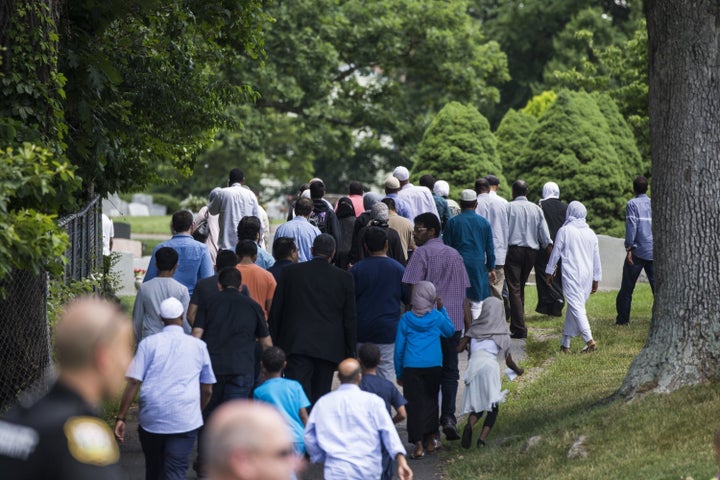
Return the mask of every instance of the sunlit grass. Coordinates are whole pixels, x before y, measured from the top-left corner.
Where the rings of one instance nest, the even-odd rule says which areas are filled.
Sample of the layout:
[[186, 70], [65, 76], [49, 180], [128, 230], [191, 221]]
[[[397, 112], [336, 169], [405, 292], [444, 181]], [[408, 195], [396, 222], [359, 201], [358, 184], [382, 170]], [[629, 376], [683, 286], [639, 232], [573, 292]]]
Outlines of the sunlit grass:
[[[486, 448], [463, 450], [457, 442], [445, 442], [445, 477], [455, 479], [520, 479], [527, 478], [578, 479], [683, 479], [687, 477], [709, 479], [717, 471], [712, 444], [713, 433], [720, 423], [720, 385], [707, 385], [683, 389], [670, 395], [651, 395], [628, 402], [610, 399], [623, 381], [631, 361], [644, 345], [650, 323], [652, 296], [648, 285], [637, 285], [630, 325], [625, 327], [614, 326], [616, 292], [600, 292], [592, 296], [588, 306], [591, 328], [600, 348], [594, 354], [579, 354], [583, 341], [578, 337], [572, 344], [573, 354], [567, 355], [558, 352], [563, 320], [529, 313], [534, 309], [536, 297], [533, 286], [527, 289], [526, 309], [530, 335], [527, 346], [528, 359], [524, 363], [529, 373], [513, 385], [507, 400], [501, 407], [499, 417]], [[587, 438], [583, 445], [588, 454], [586, 458], [568, 459], [568, 450], [581, 434]], [[527, 440], [534, 436], [542, 436], [537, 445], [527, 449]]]

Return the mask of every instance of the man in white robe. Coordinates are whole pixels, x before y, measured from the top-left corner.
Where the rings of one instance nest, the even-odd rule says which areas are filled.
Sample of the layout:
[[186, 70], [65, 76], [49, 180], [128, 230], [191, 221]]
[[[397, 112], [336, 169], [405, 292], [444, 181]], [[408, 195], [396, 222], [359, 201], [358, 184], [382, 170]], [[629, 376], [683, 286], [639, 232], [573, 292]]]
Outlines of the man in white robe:
[[562, 259], [562, 278], [567, 307], [566, 316], [561, 344], [561, 351], [570, 352], [570, 339], [580, 334], [586, 344], [582, 352], [595, 351], [596, 344], [592, 337], [585, 306], [590, 294], [596, 292], [601, 278], [601, 268], [598, 241], [596, 235], [586, 222], [587, 210], [580, 202], [574, 201], [568, 206], [565, 224], [558, 230], [551, 256], [545, 270], [547, 285], [551, 284], [558, 260]]

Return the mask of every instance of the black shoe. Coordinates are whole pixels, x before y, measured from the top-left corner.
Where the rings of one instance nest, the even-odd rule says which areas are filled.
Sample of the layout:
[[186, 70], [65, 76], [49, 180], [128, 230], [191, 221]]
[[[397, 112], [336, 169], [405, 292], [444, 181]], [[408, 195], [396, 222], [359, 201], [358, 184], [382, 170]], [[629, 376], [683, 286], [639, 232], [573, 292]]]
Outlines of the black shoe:
[[486, 446], [486, 442], [479, 438], [478, 439], [476, 445], [478, 448]]
[[443, 424], [443, 432], [445, 436], [448, 441], [454, 441], [460, 439], [460, 435], [455, 424], [449, 421]]
[[514, 333], [509, 336], [513, 339], [525, 339], [527, 338], [527, 334]]
[[462, 448], [466, 449], [470, 448], [471, 442], [472, 444], [472, 427], [470, 423], [468, 422], [464, 428], [462, 435], [461, 444]]

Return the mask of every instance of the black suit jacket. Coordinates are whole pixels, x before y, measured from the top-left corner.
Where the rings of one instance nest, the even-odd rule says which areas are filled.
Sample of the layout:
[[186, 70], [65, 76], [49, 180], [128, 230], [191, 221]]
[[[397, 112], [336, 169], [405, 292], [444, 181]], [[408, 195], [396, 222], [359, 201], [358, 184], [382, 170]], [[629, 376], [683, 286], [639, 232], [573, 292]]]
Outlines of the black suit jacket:
[[286, 267], [276, 288], [268, 320], [273, 344], [283, 349], [287, 355], [298, 354], [338, 363], [346, 358], [355, 356], [356, 338], [356, 318], [354, 284], [351, 274], [332, 265], [324, 258], [315, 258], [309, 261]]

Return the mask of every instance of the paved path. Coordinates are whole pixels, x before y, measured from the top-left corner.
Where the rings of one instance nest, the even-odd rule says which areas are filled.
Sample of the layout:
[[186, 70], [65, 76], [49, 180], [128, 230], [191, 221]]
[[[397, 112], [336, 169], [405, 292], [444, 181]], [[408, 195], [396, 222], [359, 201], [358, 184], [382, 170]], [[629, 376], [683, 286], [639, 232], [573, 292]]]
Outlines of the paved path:
[[[137, 434], [137, 407], [133, 406], [128, 413], [127, 418], [126, 440], [120, 447], [121, 455], [121, 463], [131, 480], [144, 480], [144, 458]], [[442, 466], [439, 455], [427, 455], [421, 460], [409, 461], [416, 480], [436, 480], [441, 478]], [[319, 480], [323, 478], [321, 465], [307, 465], [299, 476], [300, 480]], [[525, 359], [525, 340], [512, 340], [511, 354], [516, 361], [521, 361]], [[408, 450], [413, 449], [407, 442], [406, 422], [397, 425], [401, 439], [406, 443]], [[467, 366], [467, 354], [463, 352], [460, 356], [460, 365], [461, 377]], [[459, 385], [457, 406], [458, 412], [461, 405], [464, 389], [464, 384], [461, 379]], [[187, 474], [185, 479], [198, 479], [191, 467]], [[192, 460], [194, 460], [195, 452], [193, 452]], [[334, 387], [338, 384], [336, 379]]]

